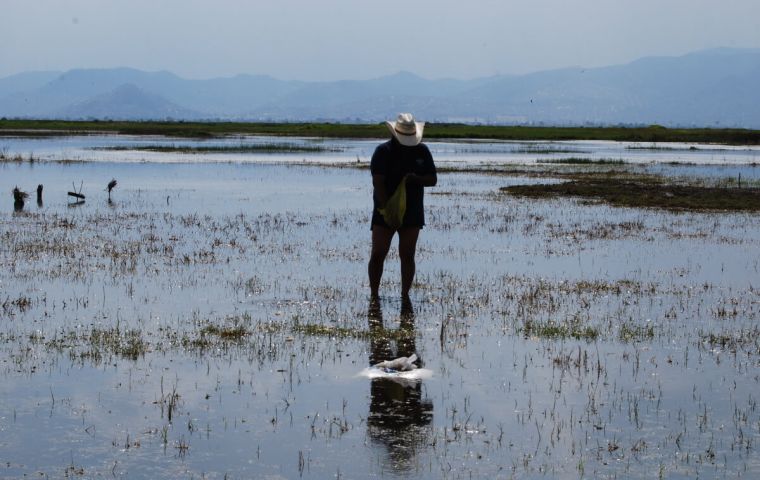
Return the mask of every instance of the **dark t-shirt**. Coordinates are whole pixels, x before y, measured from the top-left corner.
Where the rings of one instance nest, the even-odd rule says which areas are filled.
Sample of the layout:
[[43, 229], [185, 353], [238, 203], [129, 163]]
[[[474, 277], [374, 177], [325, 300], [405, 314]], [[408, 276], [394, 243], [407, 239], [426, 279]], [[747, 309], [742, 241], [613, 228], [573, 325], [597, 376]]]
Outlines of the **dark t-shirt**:
[[[385, 175], [385, 186], [388, 198], [393, 194], [404, 176], [411, 173], [422, 175], [436, 174], [436, 170], [432, 156], [427, 146], [422, 143], [412, 147], [404, 146], [394, 139], [377, 146], [371, 160], [371, 174]], [[406, 191], [407, 199], [406, 211], [402, 225], [404, 227], [413, 226], [422, 228], [425, 224], [423, 202], [424, 186], [415, 184], [407, 183]], [[383, 205], [379, 205], [377, 198], [373, 196], [374, 207], [372, 217], [372, 225], [380, 225], [387, 226], [378, 210]]]

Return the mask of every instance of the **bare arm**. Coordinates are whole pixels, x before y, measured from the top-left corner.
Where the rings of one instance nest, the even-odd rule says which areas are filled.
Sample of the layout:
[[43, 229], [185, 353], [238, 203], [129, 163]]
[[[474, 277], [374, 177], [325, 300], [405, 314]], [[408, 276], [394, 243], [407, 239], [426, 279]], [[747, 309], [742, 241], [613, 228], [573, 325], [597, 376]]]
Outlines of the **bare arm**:
[[378, 204], [383, 206], [387, 203], [388, 197], [387, 192], [385, 186], [385, 175], [377, 174], [373, 174], [372, 177], [374, 192], [374, 194], [378, 201]]

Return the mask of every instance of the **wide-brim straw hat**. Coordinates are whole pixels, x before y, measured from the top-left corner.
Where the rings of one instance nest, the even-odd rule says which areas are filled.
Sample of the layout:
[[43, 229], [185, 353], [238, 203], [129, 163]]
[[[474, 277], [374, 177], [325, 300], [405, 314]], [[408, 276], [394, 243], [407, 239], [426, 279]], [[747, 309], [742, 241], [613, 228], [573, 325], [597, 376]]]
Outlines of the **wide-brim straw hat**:
[[416, 146], [421, 142], [425, 123], [415, 121], [413, 115], [409, 113], [400, 113], [398, 116], [396, 121], [386, 121], [386, 124], [395, 138], [404, 146]]

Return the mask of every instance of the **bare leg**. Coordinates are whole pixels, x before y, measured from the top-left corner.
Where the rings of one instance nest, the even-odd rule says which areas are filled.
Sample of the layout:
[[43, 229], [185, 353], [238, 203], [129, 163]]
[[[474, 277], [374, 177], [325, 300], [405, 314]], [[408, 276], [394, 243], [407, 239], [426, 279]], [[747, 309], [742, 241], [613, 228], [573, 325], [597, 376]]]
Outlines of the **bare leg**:
[[420, 228], [418, 227], [406, 227], [399, 230], [399, 252], [401, 267], [402, 298], [408, 298], [410, 289], [415, 275], [415, 260], [416, 246]]
[[383, 272], [383, 265], [391, 244], [392, 239], [395, 232], [387, 227], [378, 225], [374, 225], [372, 231], [372, 245], [370, 258], [368, 266], [368, 273], [371, 292], [371, 296], [374, 298], [378, 297], [378, 292]]

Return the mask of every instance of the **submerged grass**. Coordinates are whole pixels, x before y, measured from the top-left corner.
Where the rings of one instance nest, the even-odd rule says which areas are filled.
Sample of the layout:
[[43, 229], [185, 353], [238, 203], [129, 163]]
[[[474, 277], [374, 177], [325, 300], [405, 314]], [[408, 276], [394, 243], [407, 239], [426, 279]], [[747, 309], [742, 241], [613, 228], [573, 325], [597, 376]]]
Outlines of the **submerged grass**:
[[514, 151], [517, 153], [542, 155], [567, 153], [568, 154], [578, 154], [589, 153], [586, 151], [581, 151], [583, 150], [565, 148], [537, 145], [539, 146], [528, 146], [519, 148]]
[[623, 323], [620, 328], [619, 335], [619, 339], [624, 342], [651, 340], [655, 337], [655, 331], [653, 325], [639, 326], [628, 323]]
[[93, 358], [98, 360], [107, 355], [112, 354], [132, 360], [136, 360], [147, 352], [149, 346], [139, 330], [133, 329], [122, 331], [118, 327], [106, 329], [93, 328], [86, 340], [88, 341], [87, 348], [79, 354], [83, 358], [88, 357]]
[[0, 313], [11, 316], [18, 312], [24, 312], [33, 304], [30, 298], [24, 295], [20, 295], [19, 297], [12, 299], [10, 297], [6, 297], [0, 304]]
[[139, 329], [122, 330], [119, 326], [108, 328], [95, 327], [88, 331], [82, 333], [76, 329], [58, 332], [50, 338], [39, 332], [33, 332], [27, 336], [31, 345], [44, 345], [48, 350], [58, 352], [68, 351], [70, 357], [82, 360], [87, 359], [95, 363], [99, 363], [105, 359], [113, 355], [134, 361], [151, 351], [151, 344]]
[[337, 147], [330, 147], [319, 145], [304, 145], [289, 143], [261, 143], [263, 144], [219, 145], [214, 146], [182, 145], [129, 145], [105, 147], [99, 148], [99, 150], [124, 151], [145, 151], [167, 153], [180, 153], [197, 154], [220, 153], [224, 154], [247, 153], [264, 153], [268, 154], [285, 153], [305, 153], [338, 152], [343, 150]]
[[579, 157], [569, 157], [571, 158], [537, 160], [537, 163], [568, 165], [622, 165], [626, 162], [620, 159], [594, 159]]
[[37, 160], [30, 153], [26, 158], [19, 154], [10, 155], [4, 150], [0, 150], [0, 163], [19, 163], [26, 162], [33, 163]]
[[760, 353], [760, 330], [756, 327], [748, 329], [740, 329], [734, 332], [708, 333], [700, 333], [700, 339], [714, 349], [717, 347], [731, 351], [743, 350], [755, 353]]
[[308, 336], [314, 336], [340, 338], [349, 338], [361, 340], [403, 340], [413, 338], [415, 334], [414, 330], [401, 328], [392, 330], [388, 329], [366, 330], [362, 329], [332, 326], [316, 324], [307, 324], [297, 323], [293, 325], [291, 330], [296, 333]]
[[180, 343], [186, 346], [203, 349], [216, 346], [238, 343], [254, 335], [256, 329], [263, 331], [264, 324], [256, 325], [249, 313], [227, 317], [222, 321], [215, 321], [208, 320], [203, 322], [197, 323], [195, 331], [186, 333], [182, 338]]
[[251, 333], [246, 328], [240, 325], [234, 326], [222, 327], [215, 325], [208, 325], [199, 331], [201, 336], [214, 336], [224, 340], [232, 340], [236, 341], [242, 339]]
[[547, 339], [570, 338], [588, 340], [594, 340], [599, 337], [600, 333], [596, 328], [589, 326], [585, 326], [576, 320], [572, 320], [565, 322], [560, 322], [550, 321], [542, 322], [529, 319], [524, 322], [521, 332], [526, 337], [535, 337]]

